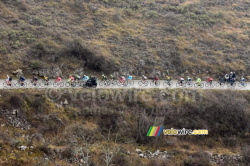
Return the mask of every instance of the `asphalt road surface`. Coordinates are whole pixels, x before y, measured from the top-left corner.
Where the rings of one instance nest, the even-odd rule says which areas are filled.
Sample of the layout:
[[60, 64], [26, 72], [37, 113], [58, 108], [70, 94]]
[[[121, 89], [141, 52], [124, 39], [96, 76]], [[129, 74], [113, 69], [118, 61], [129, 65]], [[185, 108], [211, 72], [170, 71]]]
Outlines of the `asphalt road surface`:
[[[237, 81], [235, 86], [234, 87], [229, 85], [220, 86], [217, 84], [216, 86], [216, 82], [213, 82], [213, 86], [206, 86], [206, 82], [203, 81], [203, 87], [195, 87], [194, 85], [190, 86], [186, 84], [187, 85], [182, 86], [178, 85], [176, 80], [170, 81], [172, 82], [172, 86], [168, 86], [164, 80], [160, 80], [160, 85], [154, 85], [151, 80], [146, 80], [148, 81], [148, 85], [147, 86], [143, 84], [143, 85], [140, 86], [139, 84], [140, 80], [133, 80], [133, 84], [131, 85], [111, 85], [107, 86], [107, 85], [100, 86], [100, 81], [98, 81], [98, 85], [97, 88], [105, 88], [109, 89], [116, 88], [120, 89], [129, 88], [145, 89], [156, 88], [160, 89], [171, 88], [169, 89], [176, 88], [180, 88], [199, 89], [210, 89], [235, 90], [250, 90], [250, 82], [246, 83], [246, 86], [240, 86], [240, 83]], [[17, 89], [34, 88], [83, 88], [83, 86], [76, 85], [75, 87], [70, 86], [69, 84], [64, 84], [68, 82], [67, 81], [66, 79], [62, 80], [62, 84], [59, 86], [52, 84], [56, 81], [54, 80], [50, 80], [51, 85], [47, 86], [41, 83], [41, 81], [38, 81], [39, 84], [40, 82], [40, 86], [33, 86], [30, 82], [30, 80], [26, 80], [26, 86], [15, 86], [15, 85], [17, 82], [17, 80], [13, 80], [12, 83], [13, 83], [11, 87], [10, 86], [6, 86], [5, 81], [6, 80], [0, 80], [0, 89], [14, 89], [19, 88]], [[193, 84], [195, 83], [194, 81]]]

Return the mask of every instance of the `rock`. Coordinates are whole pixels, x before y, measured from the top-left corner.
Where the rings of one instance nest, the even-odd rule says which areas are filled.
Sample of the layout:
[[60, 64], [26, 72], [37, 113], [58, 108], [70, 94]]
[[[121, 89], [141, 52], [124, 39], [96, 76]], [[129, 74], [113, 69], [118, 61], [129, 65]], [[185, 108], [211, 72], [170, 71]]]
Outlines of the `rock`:
[[18, 110], [13, 110], [12, 114], [15, 115], [17, 111]]
[[83, 159], [80, 160], [81, 163], [85, 163]]
[[68, 102], [65, 98], [64, 104], [63, 102], [64, 105], [68, 105]]
[[34, 149], [34, 147], [32, 146], [30, 146], [30, 149]]
[[159, 150], [155, 150], [157, 151], [153, 154], [158, 155], [159, 155], [160, 151], [159, 153]]
[[136, 153], [141, 154], [143, 152], [139, 149], [136, 149]]
[[20, 150], [24, 151], [29, 147], [26, 146], [20, 146]]
[[144, 154], [142, 153], [138, 155], [140, 156], [139, 157], [143, 158], [144, 156]]

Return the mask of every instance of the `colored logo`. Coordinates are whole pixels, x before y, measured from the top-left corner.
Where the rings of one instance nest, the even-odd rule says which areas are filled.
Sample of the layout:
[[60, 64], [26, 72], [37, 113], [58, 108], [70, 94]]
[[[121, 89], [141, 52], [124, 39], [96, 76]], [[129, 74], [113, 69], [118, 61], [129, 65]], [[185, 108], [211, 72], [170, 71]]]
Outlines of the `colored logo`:
[[155, 126], [151, 126], [148, 132], [147, 136], [160, 136], [161, 131], [162, 133], [163, 127], [161, 126], [157, 126], [159, 127]]

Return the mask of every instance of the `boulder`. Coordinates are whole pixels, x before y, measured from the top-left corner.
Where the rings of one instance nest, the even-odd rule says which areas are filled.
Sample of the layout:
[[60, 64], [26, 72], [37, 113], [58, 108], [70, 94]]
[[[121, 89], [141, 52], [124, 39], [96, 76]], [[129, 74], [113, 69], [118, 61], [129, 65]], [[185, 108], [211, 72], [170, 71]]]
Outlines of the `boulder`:
[[141, 154], [143, 152], [139, 149], [136, 149], [136, 153]]
[[144, 154], [142, 153], [138, 155], [140, 156], [139, 157], [143, 158], [144, 156]]

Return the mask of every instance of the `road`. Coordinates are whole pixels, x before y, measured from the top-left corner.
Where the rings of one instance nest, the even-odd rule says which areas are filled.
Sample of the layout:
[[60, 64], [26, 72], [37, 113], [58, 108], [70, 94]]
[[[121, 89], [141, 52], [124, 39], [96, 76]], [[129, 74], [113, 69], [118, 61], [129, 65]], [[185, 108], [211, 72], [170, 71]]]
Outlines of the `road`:
[[[205, 86], [205, 82], [201, 82], [204, 83], [204, 87], [203, 88], [197, 87], [199, 88], [195, 88], [193, 85], [192, 87], [188, 86], [185, 87], [177, 86], [177, 81], [175, 80], [172, 81], [173, 85], [172, 87], [166, 86], [168, 87], [164, 86], [163, 85], [165, 81], [164, 80], [160, 80], [160, 85], [158, 86], [153, 85], [152, 87], [150, 84], [150, 80], [148, 80], [149, 84], [146, 86], [139, 86], [138, 84], [139, 80], [134, 80], [134, 84], [132, 85], [125, 86], [121, 85], [121, 86], [116, 85], [104, 86], [99, 86], [99, 82], [101, 81], [98, 81], [98, 85], [97, 88], [103, 89], [101, 88], [113, 89], [117, 89], [130, 88], [145, 89], [156, 88], [161, 89], [169, 88], [171, 89], [176, 88], [180, 88], [199, 89], [211, 89], [234, 90], [250, 90], [250, 83], [248, 82], [246, 87], [239, 87], [239, 83], [237, 82], [235, 87], [229, 87], [226, 85], [222, 87], [212, 86], [214, 87], [209, 87]], [[13, 89], [20, 88], [18, 89], [33, 88], [72, 88], [71, 86], [68, 87], [64, 85], [65, 86], [53, 86], [53, 84], [49, 86], [43, 86], [35, 87], [37, 86], [15, 87], [16, 86], [8, 87], [4, 87], [3, 83], [4, 85], [5, 80], [0, 80], [0, 89]], [[68, 81], [65, 79], [61, 81], [65, 83]], [[11, 81], [16, 84], [17, 80], [16, 80]], [[77, 86], [73, 88], [82, 88], [80, 87], [82, 86]], [[56, 80], [50, 80], [51, 84], [52, 83]], [[27, 84], [30, 82], [28, 79]]]

